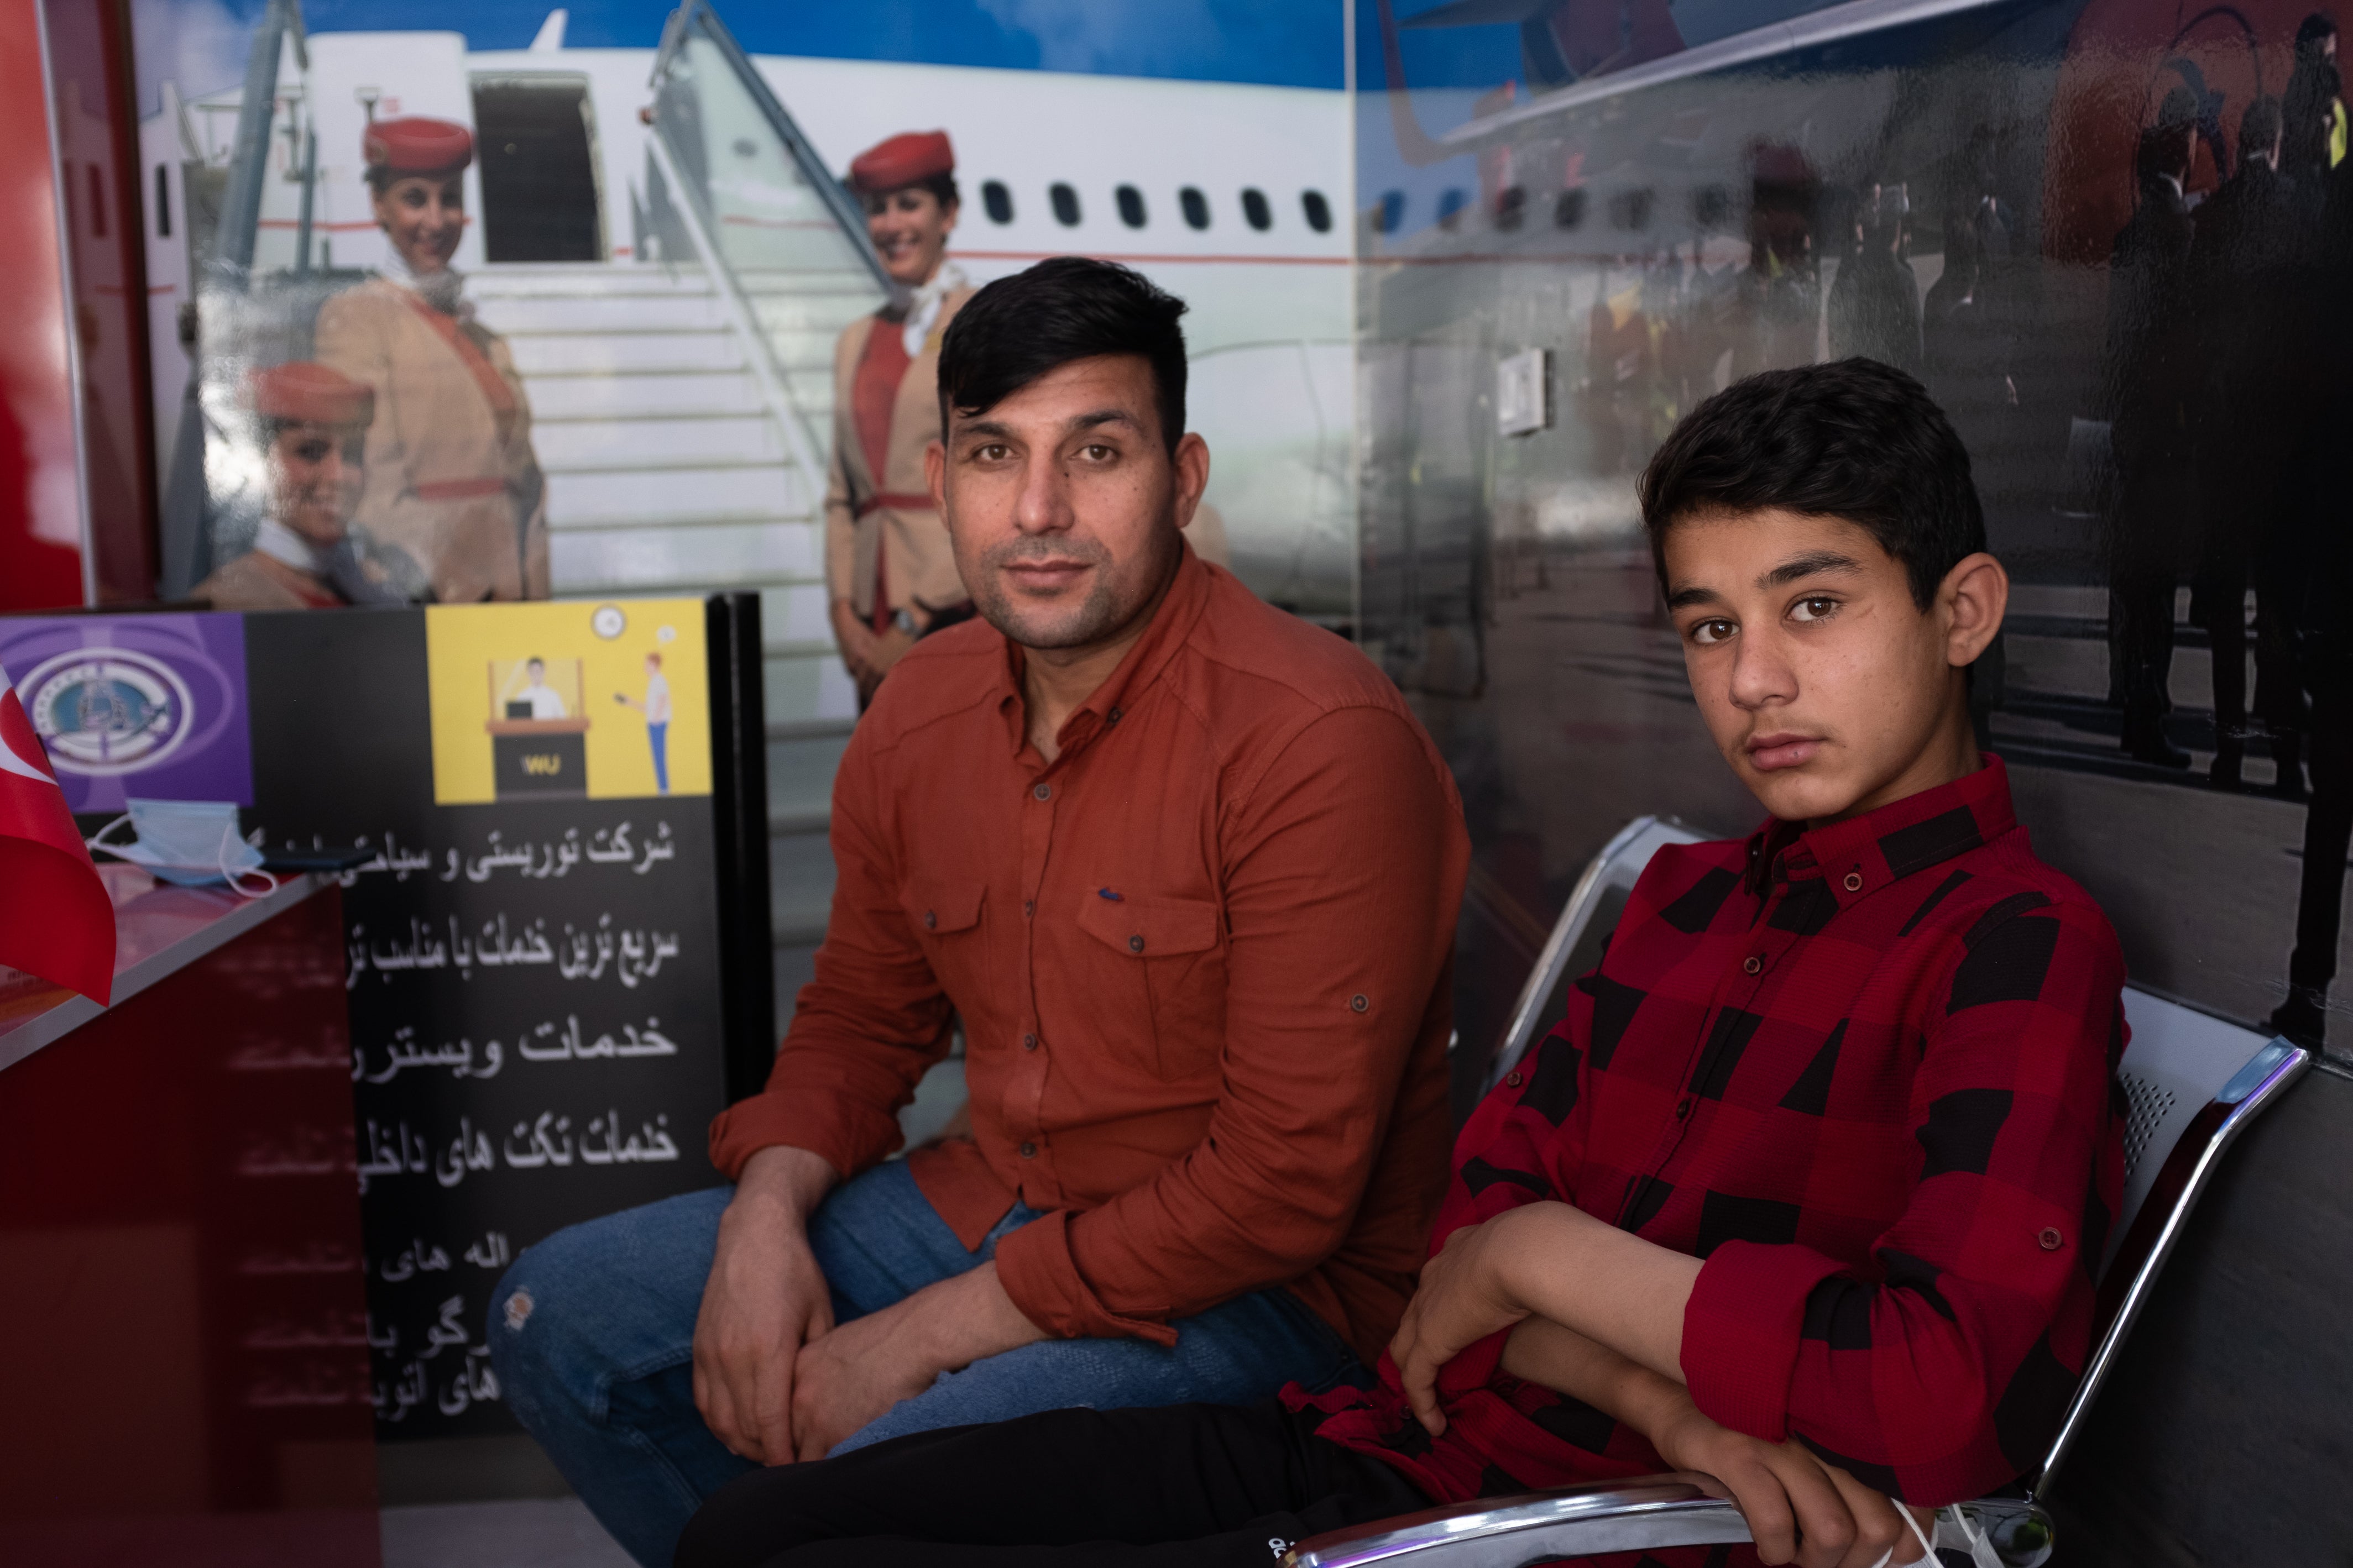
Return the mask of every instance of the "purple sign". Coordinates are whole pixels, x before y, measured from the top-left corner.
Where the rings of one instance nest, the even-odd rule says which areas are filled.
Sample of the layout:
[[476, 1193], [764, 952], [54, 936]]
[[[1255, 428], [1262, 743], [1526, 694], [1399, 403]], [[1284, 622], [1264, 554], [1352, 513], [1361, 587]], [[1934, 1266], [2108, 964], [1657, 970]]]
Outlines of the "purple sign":
[[129, 797], [254, 803], [242, 618], [233, 613], [9, 618], [0, 621], [0, 664], [47, 751], [70, 809], [79, 814], [120, 811]]

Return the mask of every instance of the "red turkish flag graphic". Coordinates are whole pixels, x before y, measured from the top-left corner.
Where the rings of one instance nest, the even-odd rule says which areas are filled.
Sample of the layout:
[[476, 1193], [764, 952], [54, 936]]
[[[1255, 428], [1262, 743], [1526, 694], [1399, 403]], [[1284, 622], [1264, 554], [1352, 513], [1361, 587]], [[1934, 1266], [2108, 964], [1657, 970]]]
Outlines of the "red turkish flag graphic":
[[45, 752], [5, 669], [0, 669], [0, 962], [85, 994], [103, 1005], [110, 999], [116, 948], [116, 927], [112, 904], [73, 820]]

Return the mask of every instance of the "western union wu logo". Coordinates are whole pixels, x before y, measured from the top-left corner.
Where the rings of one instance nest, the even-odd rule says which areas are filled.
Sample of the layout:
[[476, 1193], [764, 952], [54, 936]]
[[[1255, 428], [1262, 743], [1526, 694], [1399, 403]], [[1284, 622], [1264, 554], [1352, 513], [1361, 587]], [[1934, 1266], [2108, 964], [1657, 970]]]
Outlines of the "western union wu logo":
[[525, 773], [534, 775], [552, 777], [561, 773], [563, 760], [562, 755], [554, 753], [526, 754], [522, 760]]

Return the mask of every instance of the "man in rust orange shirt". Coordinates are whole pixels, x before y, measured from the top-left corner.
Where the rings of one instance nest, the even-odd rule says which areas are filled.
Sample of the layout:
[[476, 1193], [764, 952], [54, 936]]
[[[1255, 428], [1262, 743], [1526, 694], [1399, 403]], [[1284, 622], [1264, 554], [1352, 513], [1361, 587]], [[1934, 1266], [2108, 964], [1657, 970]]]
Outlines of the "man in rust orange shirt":
[[[1183, 542], [1210, 457], [1184, 424], [1183, 304], [1115, 265], [1065, 258], [987, 286], [955, 318], [940, 359], [944, 441], [931, 448], [927, 476], [980, 617], [921, 642], [860, 724], [839, 776], [831, 838], [839, 878], [829, 928], [766, 1089], [713, 1123], [712, 1161], [737, 1184], [563, 1231], [522, 1257], [496, 1292], [490, 1334], [505, 1395], [603, 1521], [646, 1564], [663, 1563], [698, 1500], [753, 1466], [815, 1458], [897, 1435], [1054, 1408], [1261, 1399], [1290, 1381], [1325, 1387], [1363, 1375], [1409, 1299], [1445, 1168], [1451, 945], [1469, 848], [1446, 768], [1389, 682], [1346, 641], [1270, 608]], [[889, 1163], [902, 1107], [962, 1021], [974, 1132]]]

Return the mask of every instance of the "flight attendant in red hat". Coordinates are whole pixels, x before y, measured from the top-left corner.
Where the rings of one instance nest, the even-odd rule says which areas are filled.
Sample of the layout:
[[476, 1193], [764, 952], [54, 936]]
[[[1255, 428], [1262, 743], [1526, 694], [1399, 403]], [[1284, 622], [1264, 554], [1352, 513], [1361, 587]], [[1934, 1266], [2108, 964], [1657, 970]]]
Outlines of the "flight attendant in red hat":
[[826, 513], [826, 560], [832, 623], [844, 660], [865, 702], [896, 659], [925, 631], [970, 616], [971, 606], [955, 568], [947, 533], [930, 499], [924, 469], [924, 449], [941, 433], [935, 378], [939, 348], [947, 322], [975, 290], [944, 253], [960, 209], [952, 144], [944, 131], [897, 134], [862, 153], [851, 163], [849, 184], [865, 204], [871, 238], [895, 287], [891, 304], [848, 327], [836, 347], [834, 443]]
[[374, 398], [367, 387], [322, 364], [300, 361], [255, 372], [247, 382], [246, 401], [259, 425], [266, 450], [267, 488], [262, 516], [250, 549], [221, 564], [192, 590], [192, 596], [217, 610], [251, 611], [331, 607], [354, 604], [402, 604], [423, 591], [423, 573], [406, 554], [348, 526], [360, 482], [359, 454], [373, 418]]
[[392, 248], [382, 275], [328, 300], [319, 310], [316, 357], [373, 391], [375, 409], [365, 449], [365, 482], [354, 521], [375, 538], [406, 550], [425, 566], [434, 597], [444, 603], [549, 596], [544, 481], [532, 447], [530, 406], [506, 342], [477, 320], [451, 260], [465, 226], [463, 176], [474, 153], [471, 132], [451, 121], [409, 116], [369, 124], [362, 145], [376, 217]]

